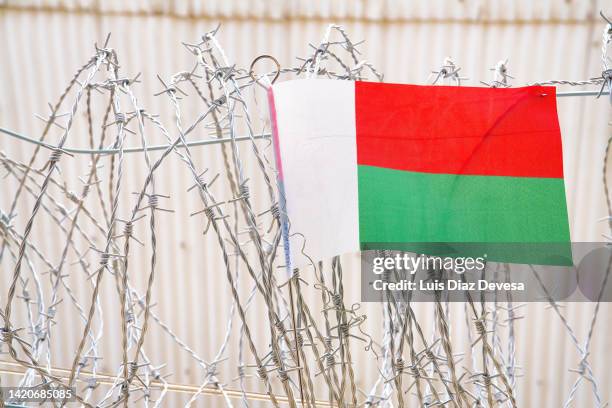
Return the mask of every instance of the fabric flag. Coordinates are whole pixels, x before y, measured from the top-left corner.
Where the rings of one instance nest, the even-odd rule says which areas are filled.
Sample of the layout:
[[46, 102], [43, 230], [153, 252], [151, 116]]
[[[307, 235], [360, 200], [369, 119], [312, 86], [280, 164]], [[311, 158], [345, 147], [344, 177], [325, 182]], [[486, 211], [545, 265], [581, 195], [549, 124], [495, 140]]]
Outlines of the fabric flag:
[[269, 92], [275, 151], [283, 211], [286, 215], [285, 246], [287, 261], [296, 266], [306, 264], [304, 253], [315, 261], [362, 249], [415, 249], [420, 242], [426, 246], [433, 243], [476, 244], [486, 252], [489, 260], [518, 263], [553, 264], [571, 264], [570, 238], [563, 176], [562, 143], [556, 108], [555, 87], [494, 88], [405, 85], [316, 79], [289, 81], [274, 85]]

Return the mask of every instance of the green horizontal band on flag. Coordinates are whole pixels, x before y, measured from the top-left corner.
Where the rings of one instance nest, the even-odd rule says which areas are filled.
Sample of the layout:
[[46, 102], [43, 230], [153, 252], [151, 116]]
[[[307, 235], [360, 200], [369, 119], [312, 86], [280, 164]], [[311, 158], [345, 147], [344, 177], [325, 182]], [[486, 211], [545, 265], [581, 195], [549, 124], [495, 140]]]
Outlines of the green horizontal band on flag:
[[[460, 175], [421, 173], [358, 165], [359, 224], [360, 242], [362, 249], [386, 249], [409, 250], [426, 253], [427, 245], [415, 250], [415, 243], [470, 243], [471, 252], [476, 248], [472, 243], [482, 243], [488, 260], [501, 262], [566, 265], [571, 258], [570, 237], [563, 179], [552, 178]], [[554, 246], [546, 250], [528, 243], [550, 243]], [[513, 243], [526, 245], [483, 245], [487, 243]], [[480, 256], [470, 253], [462, 256]]]

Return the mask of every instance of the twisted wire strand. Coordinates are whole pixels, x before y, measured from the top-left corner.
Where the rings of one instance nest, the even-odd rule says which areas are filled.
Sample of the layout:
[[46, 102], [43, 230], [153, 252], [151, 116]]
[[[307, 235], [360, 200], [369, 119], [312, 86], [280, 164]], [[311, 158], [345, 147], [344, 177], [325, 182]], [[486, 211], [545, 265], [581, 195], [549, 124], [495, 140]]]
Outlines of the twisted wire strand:
[[[94, 55], [76, 71], [64, 90], [51, 110], [49, 119], [47, 120], [39, 141], [43, 142], [55, 121], [60, 108], [71, 90], [77, 82], [82, 73], [94, 63], [96, 59], [96, 55]], [[23, 188], [22, 183], [25, 181], [21, 181], [17, 188], [15, 195], [12, 201], [8, 215], [11, 216], [14, 212], [18, 203], [21, 192]], [[40, 150], [40, 146], [37, 146], [34, 151], [26, 168], [32, 168]], [[4, 242], [0, 251], [0, 258], [1, 260], [4, 249]]]
[[[93, 62], [86, 64], [92, 68], [86, 78], [77, 91], [74, 102], [70, 110], [65, 130], [58, 144], [58, 149], [51, 154], [47, 167], [47, 174], [42, 184], [40, 193], [35, 203], [23, 233], [23, 238], [20, 244], [18, 256], [14, 268], [12, 281], [7, 296], [7, 301], [4, 313], [4, 333], [11, 333], [11, 326], [10, 319], [11, 315], [12, 301], [15, 294], [16, 286], [21, 273], [21, 264], [24, 257], [27, 244], [27, 240], [31, 232], [35, 218], [40, 208], [43, 196], [49, 184], [49, 180], [56, 167], [61, 155], [61, 148], [66, 141], [74, 119], [75, 114], [85, 87], [93, 78], [102, 63], [106, 57], [106, 53], [97, 53]], [[42, 378], [47, 378], [63, 386], [63, 383], [38, 366], [30, 352], [22, 345], [22, 349], [32, 362], [31, 364], [17, 357], [17, 351], [14, 347], [13, 342], [14, 336], [10, 334], [6, 340], [11, 357], [16, 361], [21, 363], [27, 368], [33, 368], [40, 373]]]
[[[43, 323], [50, 327], [53, 319], [42, 306], [62, 300], [60, 290], [65, 292], [85, 325], [67, 384], [86, 383], [80, 373], [90, 359], [94, 368], [93, 381], [77, 399], [86, 407], [93, 394], [103, 326], [100, 283], [105, 270], [113, 275], [121, 302], [122, 362], [113, 375], [112, 385], [96, 406], [107, 408], [142, 401], [160, 406], [170, 388], [145, 352], [145, 338], [151, 319], [204, 370], [203, 380], [187, 402], [188, 407], [211, 385], [220, 391], [227, 406], [233, 406], [217, 371], [226, 354], [235, 310], [241, 323], [239, 345], [239, 375], [242, 403], [249, 404], [244, 384], [246, 364], [242, 355], [242, 340], [246, 340], [271, 403], [277, 407], [280, 402], [273, 390], [269, 371], [276, 371], [290, 406], [297, 406], [295, 377], [300, 381], [300, 401], [306, 406], [316, 406], [315, 387], [308, 363], [310, 355], [325, 383], [330, 402], [343, 406], [358, 405], [358, 388], [353, 367], [352, 340], [362, 321], [352, 308], [345, 307], [342, 267], [338, 259], [331, 263], [331, 285], [326, 280], [322, 263], [314, 267], [314, 290], [320, 291], [323, 308], [320, 315], [313, 313], [301, 291], [297, 273], [289, 281], [289, 295], [293, 287], [297, 296], [288, 302], [275, 273], [282, 226], [276, 191], [266, 154], [255, 141], [258, 136], [246, 93], [258, 89], [244, 71], [230, 64], [227, 55], [215, 37], [216, 31], [207, 33], [200, 44], [186, 46], [197, 57], [197, 70], [176, 74], [162, 92], [168, 96], [175, 115], [176, 138], [171, 137], [161, 121], [141, 108], [131, 86], [134, 81], [121, 78], [115, 52], [103, 47], [97, 54], [109, 68], [111, 78], [99, 83], [79, 82], [79, 71], [66, 93], [78, 82], [77, 99], [86, 92], [87, 129], [91, 151], [96, 144], [90, 103], [93, 89], [111, 96], [103, 117], [97, 152], [91, 153], [91, 167], [85, 176], [82, 194], [72, 193], [53, 171], [61, 157], [64, 139], [52, 152], [46, 169], [38, 170], [29, 165], [12, 161], [2, 153], [0, 162], [19, 183], [18, 195], [33, 196], [37, 203], [31, 221], [39, 208], [61, 229], [63, 246], [55, 264], [27, 238], [31, 231], [19, 235], [11, 224], [14, 209], [2, 215], [0, 235], [14, 265], [24, 263], [36, 288], [37, 308], [32, 301], [24, 273], [16, 276], [12, 296], [24, 300], [25, 321], [34, 340], [37, 324]], [[194, 182], [208, 222], [217, 239], [232, 297], [224, 338], [214, 358], [208, 363], [172, 331], [153, 311], [152, 293], [156, 272], [156, 211], [160, 211], [155, 186], [155, 173], [173, 152], [188, 168]], [[381, 364], [377, 378], [364, 403], [368, 406], [389, 404], [395, 394], [399, 406], [410, 405], [403, 395], [413, 388], [422, 406], [451, 404], [456, 406], [487, 405], [515, 404], [515, 355], [512, 299], [506, 298], [510, 323], [507, 353], [502, 352], [497, 323], [498, 303], [493, 304], [493, 332], [487, 340], [485, 303], [482, 297], [479, 313], [473, 303], [466, 304], [466, 320], [471, 309], [481, 345], [483, 366], [482, 381], [471, 381], [475, 389], [484, 391], [483, 398], [473, 395], [456, 371], [448, 303], [439, 298], [434, 307], [434, 331], [431, 341], [427, 341], [411, 304], [388, 293], [383, 306], [383, 343], [367, 345]], [[342, 27], [331, 25], [326, 31], [323, 39], [300, 67], [280, 69], [281, 74], [320, 76], [341, 80], [358, 80], [366, 77], [366, 72], [383, 78], [361, 55]], [[217, 177], [208, 182], [196, 168], [187, 135], [210, 128], [218, 139], [229, 133], [230, 144], [221, 144], [226, 179], [233, 197], [225, 201], [216, 200], [210, 187]], [[120, 208], [127, 123], [136, 120], [147, 174], [121, 236], [115, 236]], [[13, 338], [29, 362], [10, 350], [11, 357], [27, 368], [21, 384], [32, 384], [36, 374], [50, 381], [66, 381], [51, 374], [51, 338], [27, 344], [16, 331], [4, 329], [3, 334], [13, 348]], [[134, 266], [127, 259], [136, 252], [130, 244], [134, 237], [135, 223], [148, 208], [151, 255], [145, 293], [141, 295], [130, 282]], [[599, 405], [597, 384], [586, 358], [599, 312], [597, 302], [585, 341], [582, 345], [563, 316], [561, 320], [582, 357], [580, 374], [567, 399], [570, 404], [581, 380], [590, 382]], [[78, 263], [94, 289], [88, 307], [82, 307], [69, 279], [61, 273], [68, 266], [67, 251], [73, 251], [80, 259]], [[256, 344], [246, 314], [250, 305], [260, 298], [264, 302], [271, 339], [267, 348]], [[179, 98], [181, 82], [188, 82], [208, 108], [186, 127]], [[103, 194], [100, 184], [103, 180], [96, 166], [102, 155], [105, 134], [112, 125], [117, 131], [113, 148], [118, 154], [111, 157], [107, 194]], [[100, 252], [100, 266], [90, 266], [75, 239], [79, 238], [94, 248], [95, 239], [83, 228], [86, 221], [97, 235], [106, 235], [106, 248]], [[245, 165], [252, 157], [258, 171], [252, 176], [262, 179], [268, 194], [265, 213], [255, 211], [259, 203], [250, 190]], [[150, 121], [169, 143], [154, 164], [150, 159], [151, 146], [144, 130], [144, 120]], [[98, 220], [85, 203], [91, 185], [95, 186], [104, 218]], [[51, 297], [45, 300], [36, 261], [51, 270]], [[253, 282], [247, 299], [239, 297], [240, 270], [245, 268]], [[505, 64], [497, 64], [492, 86], [509, 86]], [[251, 152], [238, 150], [236, 130], [245, 125]], [[439, 78], [460, 83], [463, 79], [454, 66]], [[120, 94], [127, 94], [133, 112], [121, 112], [119, 104]], [[52, 185], [70, 201], [67, 208], [47, 190]], [[271, 214], [272, 226], [264, 233], [260, 216]], [[606, 85], [604, 76], [575, 85]], [[609, 142], [604, 161], [604, 184], [609, 208], [606, 171]], [[161, 383], [158, 398], [154, 401], [150, 388]], [[406, 373], [413, 382], [404, 392], [403, 377]], [[58, 111], [59, 103], [46, 125], [50, 127]], [[410, 365], [406, 366], [403, 353], [409, 353]], [[137, 307], [144, 315], [142, 320], [134, 314]], [[246, 244], [239, 241], [242, 234], [249, 236]], [[112, 108], [116, 121], [108, 124]], [[97, 333], [93, 327], [96, 315], [99, 321]], [[332, 40], [332, 33], [339, 33], [340, 41]], [[125, 238], [122, 251], [117, 237]], [[77, 110], [73, 107], [68, 129]], [[17, 295], [17, 286], [23, 288], [23, 296]], [[46, 364], [39, 360], [46, 350]], [[417, 353], [417, 341], [425, 348]], [[297, 316], [288, 312], [296, 305]], [[451, 400], [442, 401], [444, 392]], [[201, 90], [208, 88], [208, 99]]]
[[[227, 279], [230, 284], [231, 293], [233, 298], [236, 303], [238, 312], [244, 327], [249, 346], [258, 366], [263, 367], [262, 362], [257, 353], [256, 347], [252, 339], [249, 327], [246, 318], [244, 310], [240, 303], [238, 294], [234, 282], [226, 246], [220, 231], [217, 220], [213, 217], [209, 217], [209, 221], [218, 238], [218, 242], [223, 255], [223, 261], [225, 266]], [[176, 146], [180, 142], [185, 147], [185, 134], [196, 126], [203, 118], [198, 120], [189, 128], [185, 131], [182, 130], [180, 108], [174, 92], [167, 92], [175, 109], [175, 114], [177, 129], [180, 132], [176, 142]], [[185, 148], [185, 154], [179, 153], [180, 157], [188, 166], [197, 183], [198, 181], [198, 174], [193, 165], [188, 148]], [[199, 196], [206, 207], [208, 207], [210, 194], [205, 186], [198, 183], [198, 187]], [[274, 406], [279, 406], [274, 394], [271, 390], [271, 385], [267, 377], [264, 372], [260, 370], [260, 373], [267, 386], [267, 392]], [[214, 106], [212, 106], [206, 111], [209, 112], [213, 110]], [[224, 220], [227, 227], [227, 221]]]

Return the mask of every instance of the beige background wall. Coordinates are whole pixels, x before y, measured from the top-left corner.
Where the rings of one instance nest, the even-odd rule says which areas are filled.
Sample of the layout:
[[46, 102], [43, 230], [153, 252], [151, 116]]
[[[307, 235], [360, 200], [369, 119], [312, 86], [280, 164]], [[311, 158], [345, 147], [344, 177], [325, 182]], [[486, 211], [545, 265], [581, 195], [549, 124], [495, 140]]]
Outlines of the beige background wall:
[[[167, 78], [174, 72], [191, 69], [193, 62], [180, 41], [194, 41], [221, 21], [219, 39], [230, 58], [246, 68], [254, 57], [264, 53], [276, 56], [283, 67], [298, 65], [295, 57], [309, 54], [307, 43], [317, 44], [329, 22], [343, 25], [354, 40], [366, 39], [361, 49], [363, 56], [385, 74], [386, 82], [425, 83], [431, 70], [440, 66], [446, 55], [454, 58], [473, 87], [491, 79], [490, 66], [507, 57], [514, 86], [549, 79], [581, 80], [600, 75], [601, 20], [595, 17], [601, 7], [612, 16], [612, 7], [604, 1], [417, 1], [240, 1], [214, 0], [186, 2], [50, 1], [0, 1], [0, 126], [37, 137], [43, 126], [32, 114], [46, 112], [47, 101], [55, 101], [74, 72], [92, 54], [94, 41], [100, 42], [112, 31], [112, 46], [118, 50], [123, 72], [130, 75], [142, 71], [142, 82], [137, 89], [139, 99], [148, 110], [171, 118], [171, 107], [167, 100], [152, 95], [160, 89], [154, 74]], [[228, 309], [228, 291], [218, 255], [201, 235], [202, 223], [187, 217], [198, 205], [188, 199], [171, 202], [176, 213], [160, 220], [167, 244], [159, 255], [160, 270], [155, 291], [156, 311], [184, 341], [206, 359], [211, 359], [221, 343]], [[563, 134], [566, 180], [573, 241], [599, 241], [607, 225], [596, 221], [606, 214], [601, 178], [605, 145], [612, 132], [609, 101], [590, 97], [559, 99], [559, 113]], [[556, 315], [543, 304], [532, 304], [523, 309], [524, 318], [517, 323], [518, 359], [524, 370], [518, 388], [520, 407], [551, 407], [562, 405], [577, 374], [567, 371], [578, 363], [578, 355]], [[157, 361], [169, 361], [174, 383], [199, 384], [202, 373], [185, 352], [178, 349], [169, 337], [154, 328], [146, 343], [149, 355]], [[612, 376], [609, 372], [609, 351], [612, 347], [612, 307], [605, 303], [601, 308], [590, 359], [605, 400], [612, 401]], [[110, 357], [102, 364], [110, 369], [117, 366], [120, 333], [111, 281], [107, 286], [104, 354]], [[190, 186], [185, 168], [175, 159], [164, 166], [161, 187], [178, 198]], [[579, 339], [584, 340], [593, 311], [593, 304], [568, 304], [564, 310]], [[60, 367], [70, 361], [81, 329], [79, 324], [67, 325], [66, 340], [55, 344], [54, 359]], [[0, 134], [0, 149], [16, 159], [27, 160], [33, 147]], [[375, 360], [365, 354], [355, 363], [360, 385], [366, 390], [376, 376]], [[50, 228], [42, 224], [34, 235], [38, 245], [50, 255], [61, 245], [49, 238]], [[195, 148], [200, 162], [209, 167], [221, 166], [218, 147]], [[466, 347], [462, 307], [453, 308], [456, 342]], [[134, 164], [127, 173], [126, 195], [135, 190], [142, 180], [142, 166]], [[375, 334], [380, 328], [380, 306], [363, 305], [369, 316], [368, 325]], [[225, 368], [227, 380], [235, 377], [237, 341], [230, 344], [230, 361]], [[348, 298], [359, 299], [359, 285], [356, 268], [354, 277], [347, 276]], [[82, 175], [85, 162], [74, 159], [62, 168], [66, 174]], [[575, 406], [593, 406], [587, 387], [582, 387]], [[73, 147], [87, 144], [82, 127], [70, 140]], [[432, 309], [419, 304], [419, 316], [428, 328]], [[3, 182], [0, 203], [7, 206], [10, 182]], [[255, 303], [248, 312], [253, 320], [260, 316], [264, 305]], [[5, 286], [10, 268], [2, 263], [0, 286]], [[168, 398], [168, 407], [185, 400], [184, 394]], [[144, 272], [147, 259], [143, 256], [134, 260]], [[61, 318], [69, 320], [71, 313], [66, 307]], [[30, 199], [21, 211], [27, 213], [32, 203]], [[259, 333], [257, 338], [263, 345], [266, 335]], [[358, 265], [351, 256], [347, 265]], [[204, 406], [218, 400], [213, 396]], [[257, 380], [249, 383], [258, 390]]]

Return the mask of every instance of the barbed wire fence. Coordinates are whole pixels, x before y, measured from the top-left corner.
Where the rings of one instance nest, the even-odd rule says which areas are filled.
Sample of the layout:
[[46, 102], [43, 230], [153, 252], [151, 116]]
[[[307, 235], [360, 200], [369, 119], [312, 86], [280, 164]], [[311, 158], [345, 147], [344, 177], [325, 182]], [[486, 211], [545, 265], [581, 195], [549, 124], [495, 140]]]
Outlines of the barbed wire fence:
[[[347, 304], [344, 286], [346, 276], [340, 257], [330, 262], [315, 262], [287, 278], [283, 272], [282, 217], [269, 143], [261, 140], [267, 135], [265, 118], [257, 115], [253, 106], [277, 77], [324, 77], [339, 80], [383, 80], [383, 76], [360, 54], [359, 47], [340, 26], [330, 25], [319, 44], [309, 44], [311, 54], [298, 60], [298, 66], [261, 74], [234, 65], [216, 38], [219, 27], [203, 35], [198, 42], [182, 44], [195, 60], [193, 68], [159, 80], [158, 94], [175, 112], [169, 124], [143, 107], [136, 96], [139, 76], [125, 76], [109, 36], [77, 72], [51, 110], [32, 156], [24, 162], [1, 151], [0, 161], [12, 188], [10, 205], [0, 213], [1, 258], [9, 279], [2, 301], [1, 355], [20, 369], [19, 386], [43, 386], [76, 387], [78, 404], [89, 407], [163, 406], [169, 394], [180, 387], [170, 383], [161, 356], [151, 357], [146, 347], [154, 324], [203, 371], [201, 383], [181, 388], [190, 394], [185, 406], [197, 404], [213, 390], [227, 406], [250, 406], [260, 400], [275, 406], [389, 407], [393, 406], [516, 407], [518, 366], [514, 330], [522, 306], [509, 297], [492, 303], [469, 298], [463, 307], [470, 350], [455, 351], [448, 299], [438, 296], [431, 305], [434, 317], [431, 329], [424, 328], [411, 300], [387, 291], [382, 307], [382, 337], [369, 333], [358, 304]], [[159, 227], [160, 219], [172, 213], [172, 202], [190, 197], [202, 206], [185, 221], [201, 223], [205, 237], [212, 236], [221, 258], [231, 299], [226, 305], [229, 317], [223, 326], [223, 340], [210, 360], [198, 354], [154, 311], [153, 289], [160, 274], [170, 273], [156, 263], [167, 237]], [[570, 407], [580, 384], [588, 383], [597, 407], [606, 406], [587, 358], [602, 299], [596, 302], [587, 337], [581, 341], [551, 296], [547, 299], [581, 357], [575, 382], [564, 405]], [[86, 120], [89, 162], [81, 178], [81, 191], [74, 191], [61, 169], [78, 149], [70, 148], [76, 120]], [[193, 184], [180, 198], [159, 189], [160, 168], [173, 159], [181, 163]], [[99, 372], [106, 325], [110, 320], [121, 326], [120, 363], [111, 373]], [[602, 76], [582, 81], [543, 81], [538, 84], [595, 85], [610, 90], [612, 78], [608, 53], [612, 39], [612, 24], [608, 21], [602, 38]], [[63, 328], [78, 324], [82, 329], [70, 367], [58, 367], [52, 352], [55, 342], [62, 342]], [[210, 142], [220, 142], [222, 168], [201, 167], [194, 151], [193, 134], [211, 134]], [[37, 224], [43, 217], [59, 230], [60, 253], [44, 253], [32, 238]], [[449, 57], [431, 74], [430, 82], [459, 85], [465, 80], [457, 63]], [[127, 166], [131, 160], [141, 160], [147, 170], [130, 202], [124, 193]], [[379, 369], [377, 379], [366, 389], [360, 389], [355, 362], [371, 359]], [[512, 87], [507, 60], [494, 65], [491, 87]], [[228, 364], [228, 349], [232, 341], [238, 342], [238, 365], [231, 368], [237, 377], [222, 377], [221, 367]], [[136, 248], [148, 250], [147, 270], [134, 270], [132, 262]], [[263, 302], [266, 325], [248, 318], [248, 311], [255, 302]], [[119, 313], [112, 317], [101, 303], [102, 296], [117, 296]], [[74, 308], [74, 320], [58, 320], [58, 308]], [[263, 392], [248, 390], [247, 377], [258, 377]], [[96, 124], [92, 106], [104, 106], [104, 116]], [[168, 144], [152, 146], [150, 141], [153, 131]], [[609, 211], [612, 215], [607, 187], [606, 161], [602, 172]], [[59, 143], [48, 142], [52, 129], [60, 132]], [[257, 342], [255, 333], [266, 330], [266, 343]], [[114, 293], [104, 293], [104, 281], [114, 283]], [[125, 142], [134, 136], [141, 143], [136, 149]], [[309, 302], [312, 292], [320, 296], [320, 306]], [[197, 105], [198, 114], [191, 120], [186, 111]], [[459, 365], [464, 355], [469, 354], [469, 368]], [[0, 404], [18, 403], [1, 394]], [[251, 189], [257, 179], [266, 187], [262, 190]], [[134, 283], [144, 273], [144, 290]], [[219, 196], [217, 185], [224, 184], [225, 195]], [[247, 162], [255, 164], [255, 171], [247, 171]], [[47, 156], [43, 168], [35, 166]], [[24, 205], [33, 199], [32, 210]], [[238, 326], [238, 339], [231, 335]]]

